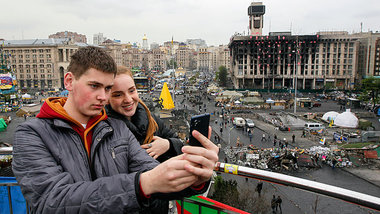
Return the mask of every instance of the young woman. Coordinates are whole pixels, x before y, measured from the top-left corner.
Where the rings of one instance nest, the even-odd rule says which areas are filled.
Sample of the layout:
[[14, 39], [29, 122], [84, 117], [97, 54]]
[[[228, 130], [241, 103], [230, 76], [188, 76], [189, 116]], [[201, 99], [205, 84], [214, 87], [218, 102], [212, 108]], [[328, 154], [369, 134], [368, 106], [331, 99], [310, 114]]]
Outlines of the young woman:
[[123, 120], [128, 127], [132, 132], [140, 143], [142, 148], [146, 149], [147, 153], [152, 157], [156, 159], [160, 162], [162, 162], [172, 157], [182, 153], [181, 150], [183, 144], [174, 131], [165, 126], [165, 124], [159, 118], [152, 114], [144, 103], [140, 100], [131, 71], [125, 67], [119, 65], [112, 89], [109, 104], [106, 108], [108, 116]]

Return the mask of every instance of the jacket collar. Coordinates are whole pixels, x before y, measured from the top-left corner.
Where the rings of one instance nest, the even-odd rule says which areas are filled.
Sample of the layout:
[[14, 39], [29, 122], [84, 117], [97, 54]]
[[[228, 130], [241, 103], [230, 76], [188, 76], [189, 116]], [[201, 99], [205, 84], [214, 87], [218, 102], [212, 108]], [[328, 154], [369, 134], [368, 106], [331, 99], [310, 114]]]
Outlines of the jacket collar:
[[125, 116], [120, 114], [112, 109], [110, 105], [106, 106], [107, 115], [114, 118], [123, 120], [127, 126], [135, 136], [138, 141], [141, 142], [145, 139], [146, 134], [148, 127], [149, 124], [147, 114], [143, 106], [139, 103], [136, 110], [135, 114], [131, 117], [131, 120], [128, 120]]

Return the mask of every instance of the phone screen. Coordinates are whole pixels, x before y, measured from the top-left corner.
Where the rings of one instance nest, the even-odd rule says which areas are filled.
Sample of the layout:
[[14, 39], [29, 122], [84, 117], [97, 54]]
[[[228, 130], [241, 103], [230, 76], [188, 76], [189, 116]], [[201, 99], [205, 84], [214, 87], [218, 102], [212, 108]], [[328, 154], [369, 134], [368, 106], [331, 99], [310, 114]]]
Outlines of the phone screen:
[[207, 137], [208, 137], [208, 131], [210, 118], [210, 114], [206, 113], [208, 114], [197, 115], [192, 117], [190, 123], [190, 130], [189, 141], [189, 145], [194, 146], [202, 146], [202, 144], [196, 139], [192, 136], [192, 132], [193, 130], [197, 130], [199, 132], [203, 135]]

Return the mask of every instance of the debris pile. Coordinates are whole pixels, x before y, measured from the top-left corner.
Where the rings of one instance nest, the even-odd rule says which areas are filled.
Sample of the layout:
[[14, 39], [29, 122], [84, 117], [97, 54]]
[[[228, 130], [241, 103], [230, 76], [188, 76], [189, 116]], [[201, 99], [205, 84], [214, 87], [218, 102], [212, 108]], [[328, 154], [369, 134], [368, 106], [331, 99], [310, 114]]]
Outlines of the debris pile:
[[300, 149], [296, 148], [292, 149], [288, 148], [257, 148], [252, 145], [245, 147], [226, 147], [224, 150], [229, 163], [260, 169], [266, 169], [279, 172], [284, 171], [292, 171], [297, 170], [300, 168], [318, 168], [322, 166], [322, 164], [326, 164], [332, 167], [344, 167], [361, 166], [359, 162], [363, 159], [359, 153], [354, 154], [345, 150], [335, 149], [319, 146], [315, 146], [308, 149]]

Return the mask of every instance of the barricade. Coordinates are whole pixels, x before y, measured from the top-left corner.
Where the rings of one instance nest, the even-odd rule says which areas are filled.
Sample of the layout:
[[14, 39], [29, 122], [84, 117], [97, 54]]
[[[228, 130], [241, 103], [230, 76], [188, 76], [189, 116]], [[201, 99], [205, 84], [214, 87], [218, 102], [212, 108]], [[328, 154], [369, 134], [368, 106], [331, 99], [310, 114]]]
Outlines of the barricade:
[[27, 204], [22, 194], [21, 190], [16, 181], [15, 177], [0, 177], [0, 214], [22, 214], [29, 213], [29, 210], [27, 208]]

